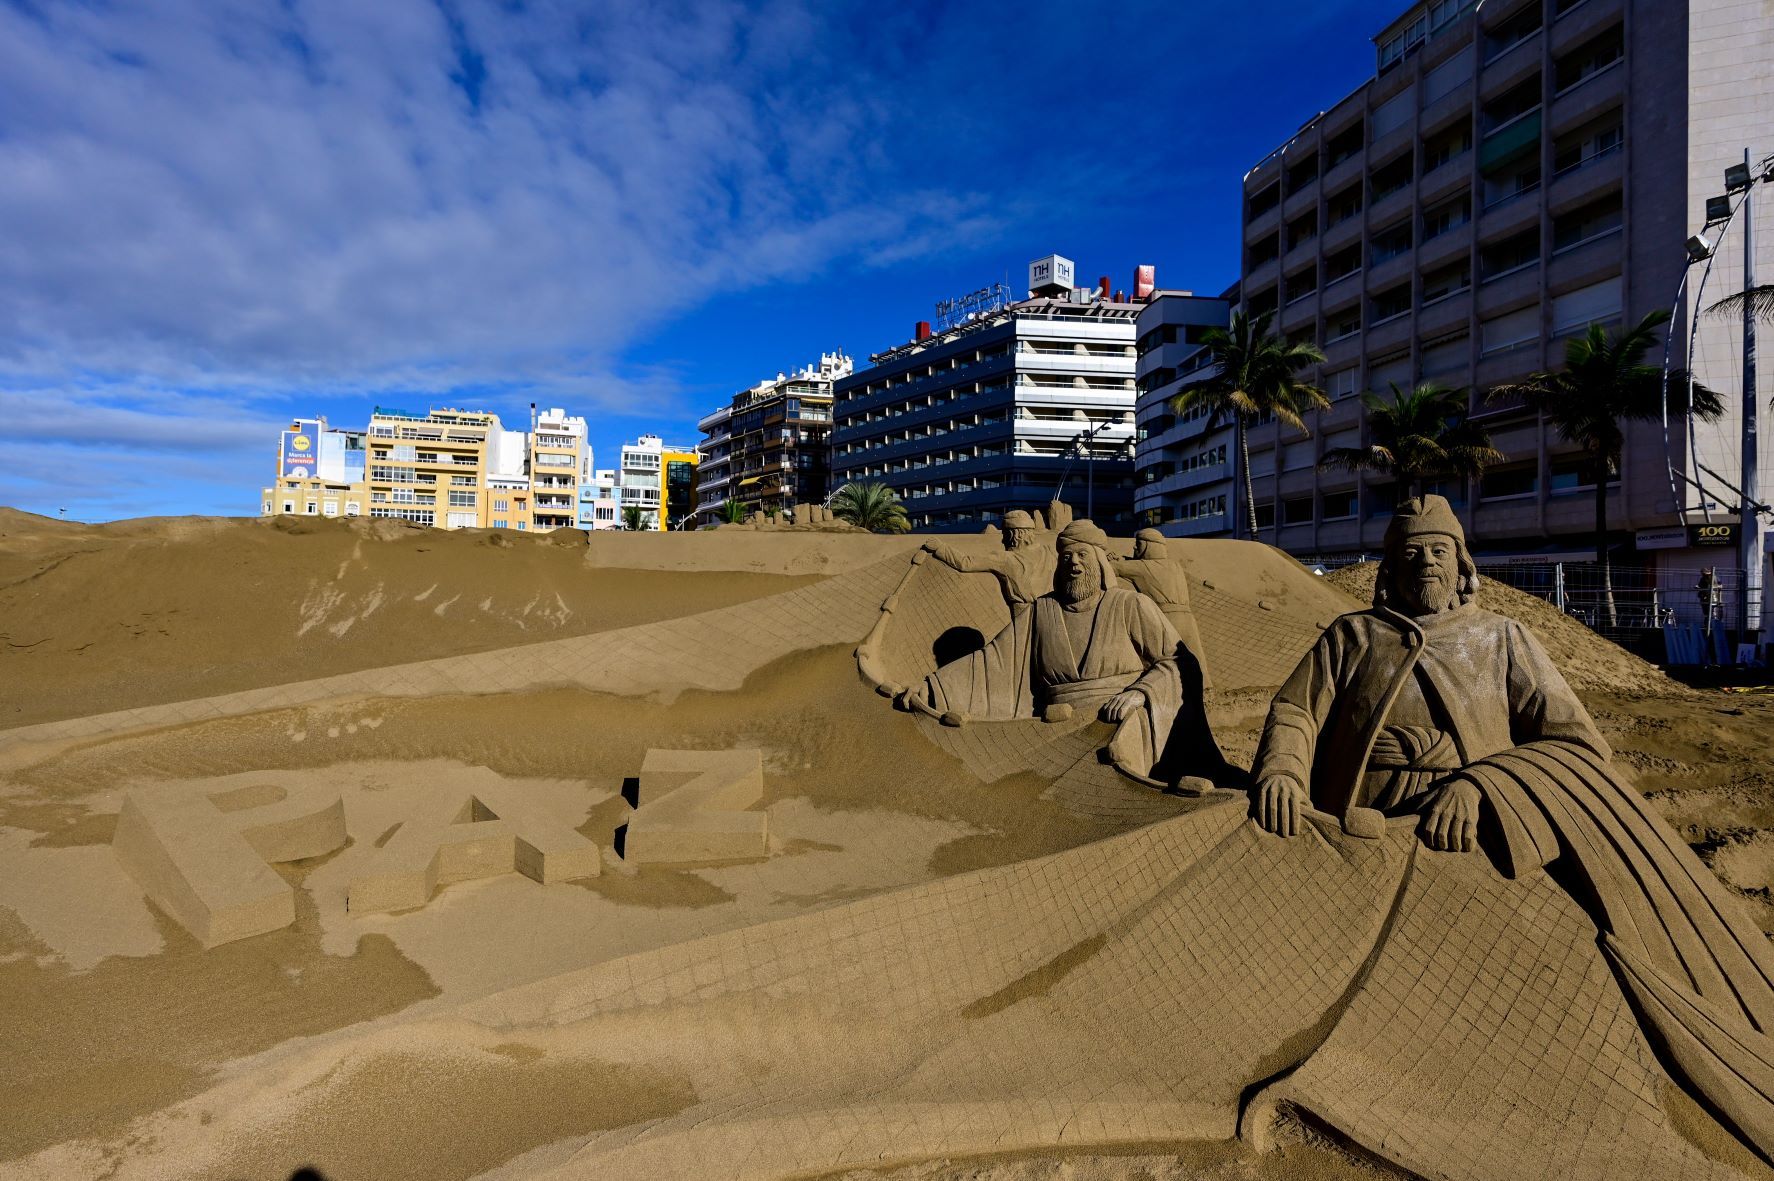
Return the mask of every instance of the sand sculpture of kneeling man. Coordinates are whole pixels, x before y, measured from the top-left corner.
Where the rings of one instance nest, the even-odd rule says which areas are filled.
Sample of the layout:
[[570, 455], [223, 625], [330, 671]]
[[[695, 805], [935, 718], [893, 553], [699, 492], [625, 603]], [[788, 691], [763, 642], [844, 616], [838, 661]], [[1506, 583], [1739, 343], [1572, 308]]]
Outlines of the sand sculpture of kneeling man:
[[1420, 837], [1432, 849], [1464, 855], [1484, 847], [1510, 879], [1545, 868], [1594, 919], [1605, 957], [1671, 1067], [1770, 1159], [1774, 1151], [1774, 953], [1703, 864], [1610, 767], [1610, 750], [1581, 703], [1524, 625], [1476, 606], [1478, 576], [1459, 522], [1445, 499], [1430, 495], [1402, 504], [1389, 527], [1372, 609], [1340, 618], [1328, 628], [1273, 700], [1253, 771], [1252, 810], [1260, 826], [1285, 838], [1301, 834], [1304, 809], [1339, 816], [1348, 832], [1377, 836], [1386, 816], [1420, 816]]
[[1109, 558], [1107, 536], [1086, 519], [1069, 524], [1057, 537], [1058, 561], [1051, 591], [1035, 599], [1031, 610], [1013, 613], [1011, 621], [985, 648], [947, 664], [895, 698], [900, 709], [920, 709], [957, 720], [1005, 720], [1035, 716], [1070, 716], [1072, 711], [1094, 710], [1101, 720], [1119, 725], [1108, 750], [1111, 761], [1145, 775], [1156, 763], [1181, 705], [1181, 686], [1176, 657], [1179, 638], [1155, 602], [1118, 582]]

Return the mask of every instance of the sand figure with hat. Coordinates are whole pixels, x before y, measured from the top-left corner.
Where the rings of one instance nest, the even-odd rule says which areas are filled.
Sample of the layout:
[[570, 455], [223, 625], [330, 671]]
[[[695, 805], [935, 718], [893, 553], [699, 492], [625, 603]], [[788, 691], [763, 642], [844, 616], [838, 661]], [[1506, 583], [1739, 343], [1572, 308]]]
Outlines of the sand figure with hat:
[[1013, 510], [1005, 513], [1002, 524], [1003, 553], [977, 556], [940, 541], [925, 542], [923, 549], [937, 560], [961, 573], [989, 573], [999, 581], [1006, 602], [1013, 615], [1025, 610], [1039, 597], [1051, 589], [1057, 556], [1053, 548], [1039, 544], [1035, 518], [1025, 510]]
[[895, 698], [899, 708], [921, 710], [956, 720], [1006, 720], [1035, 716], [1058, 720], [1088, 709], [1119, 728], [1107, 751], [1111, 761], [1146, 775], [1158, 763], [1183, 700], [1176, 655], [1181, 640], [1154, 601], [1119, 583], [1109, 556], [1107, 536], [1088, 520], [1075, 520], [1057, 536], [1057, 568], [1048, 591], [1035, 598], [1030, 609], [1013, 613], [1010, 623], [982, 649], [943, 666]]
[[1419, 818], [1421, 840], [1433, 850], [1463, 854], [1486, 851], [1505, 877], [1520, 880], [1548, 871], [1585, 909], [1596, 926], [1603, 956], [1669, 1071], [1765, 1156], [1774, 1159], [1774, 953], [1689, 848], [1611, 768], [1609, 745], [1539, 643], [1523, 625], [1477, 606], [1478, 575], [1458, 520], [1445, 498], [1431, 495], [1405, 501], [1389, 526], [1372, 609], [1333, 622], [1274, 698], [1253, 771], [1253, 811], [1262, 828], [1287, 838], [1302, 834], [1307, 810], [1339, 818], [1346, 832], [1383, 834], [1389, 817]]

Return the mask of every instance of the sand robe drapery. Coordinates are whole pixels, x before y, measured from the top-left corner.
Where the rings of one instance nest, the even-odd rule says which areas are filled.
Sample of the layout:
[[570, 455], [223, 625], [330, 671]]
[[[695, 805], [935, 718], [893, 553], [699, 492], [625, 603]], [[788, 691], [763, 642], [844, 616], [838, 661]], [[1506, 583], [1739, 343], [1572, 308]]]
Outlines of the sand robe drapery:
[[1677, 1131], [1704, 1117], [1684, 1111], [1602, 955], [1590, 920], [1544, 871], [1508, 880], [1482, 855], [1429, 852], [1402, 819], [1378, 839], [1358, 839], [1315, 812], [1300, 837], [1274, 838], [1248, 821], [1244, 797], [1222, 792], [1187, 815], [1052, 857], [970, 874], [614, 962], [471, 1006], [460, 1014], [491, 1038], [578, 1044], [602, 1060], [682, 1072], [698, 1103], [675, 1117], [592, 1136], [554, 1176], [768, 1178], [982, 1152], [1246, 1137], [1261, 1142], [1279, 1112], [1302, 1112], [1410, 1171], [1466, 1181], [1741, 1178]]
[[1774, 953], [1703, 864], [1608, 766], [1608, 747], [1537, 641], [1521, 624], [1468, 605], [1421, 622], [1383, 608], [1345, 617], [1333, 624], [1277, 694], [1253, 774], [1286, 774], [1309, 786], [1314, 806], [1337, 815], [1365, 804], [1362, 775], [1407, 680], [1420, 688], [1459, 751], [1454, 764], [1479, 784], [1498, 827], [1497, 856], [1511, 878], [1551, 865], [1589, 909], [1607, 958], [1656, 1041], [1687, 1082], [1765, 1155], [1774, 1159]]
[[953, 711], [975, 720], [1006, 720], [1032, 716], [1049, 704], [1069, 704], [1079, 711], [1093, 710], [1121, 691], [1135, 689], [1144, 697], [1140, 709], [1122, 721], [1107, 750], [1114, 762], [1145, 775], [1157, 762], [1182, 703], [1182, 688], [1175, 655], [1180, 640], [1155, 603], [1129, 588], [1109, 586], [1095, 608], [1084, 651], [1076, 651], [1067, 627], [1064, 605], [1050, 595], [1038, 598], [1029, 610], [1015, 612], [1010, 623], [982, 649], [935, 671], [926, 678], [920, 696], [935, 712]]

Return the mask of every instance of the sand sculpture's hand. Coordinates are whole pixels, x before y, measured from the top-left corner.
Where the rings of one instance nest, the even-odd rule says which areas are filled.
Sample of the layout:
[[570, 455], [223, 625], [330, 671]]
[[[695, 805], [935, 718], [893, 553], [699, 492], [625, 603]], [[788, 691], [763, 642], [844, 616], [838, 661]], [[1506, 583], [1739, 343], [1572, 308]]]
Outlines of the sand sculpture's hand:
[[1263, 828], [1274, 834], [1291, 837], [1300, 831], [1302, 813], [1307, 806], [1307, 792], [1295, 780], [1287, 776], [1273, 775], [1264, 778], [1255, 788], [1256, 819]]
[[1424, 818], [1421, 832], [1422, 838], [1433, 850], [1469, 852], [1475, 848], [1481, 796], [1477, 785], [1465, 777], [1457, 777], [1448, 780], [1437, 789]]
[[1145, 704], [1145, 696], [1137, 690], [1126, 690], [1109, 699], [1099, 708], [1099, 718], [1105, 722], [1116, 723], [1133, 714]]

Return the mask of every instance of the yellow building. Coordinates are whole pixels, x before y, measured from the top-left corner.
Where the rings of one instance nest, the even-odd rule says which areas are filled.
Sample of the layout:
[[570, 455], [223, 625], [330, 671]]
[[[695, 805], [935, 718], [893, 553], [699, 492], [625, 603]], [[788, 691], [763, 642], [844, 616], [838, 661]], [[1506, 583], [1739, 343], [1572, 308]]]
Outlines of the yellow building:
[[666, 531], [672, 528], [695, 528], [691, 515], [696, 508], [696, 474], [701, 455], [693, 448], [668, 447], [659, 436], [649, 434], [623, 447], [619, 484], [620, 502], [624, 518], [637, 509], [644, 529]]
[[[496, 413], [439, 408], [424, 415], [377, 406], [372, 414], [368, 434], [368, 470], [369, 516], [402, 519], [425, 525], [455, 528], [516, 524], [510, 517], [496, 511], [493, 501], [501, 498], [487, 486], [489, 474], [496, 475], [510, 467], [512, 457], [504, 453], [515, 449], [516, 472], [522, 474], [523, 433], [504, 431]], [[520, 519], [527, 526], [527, 511]]]

